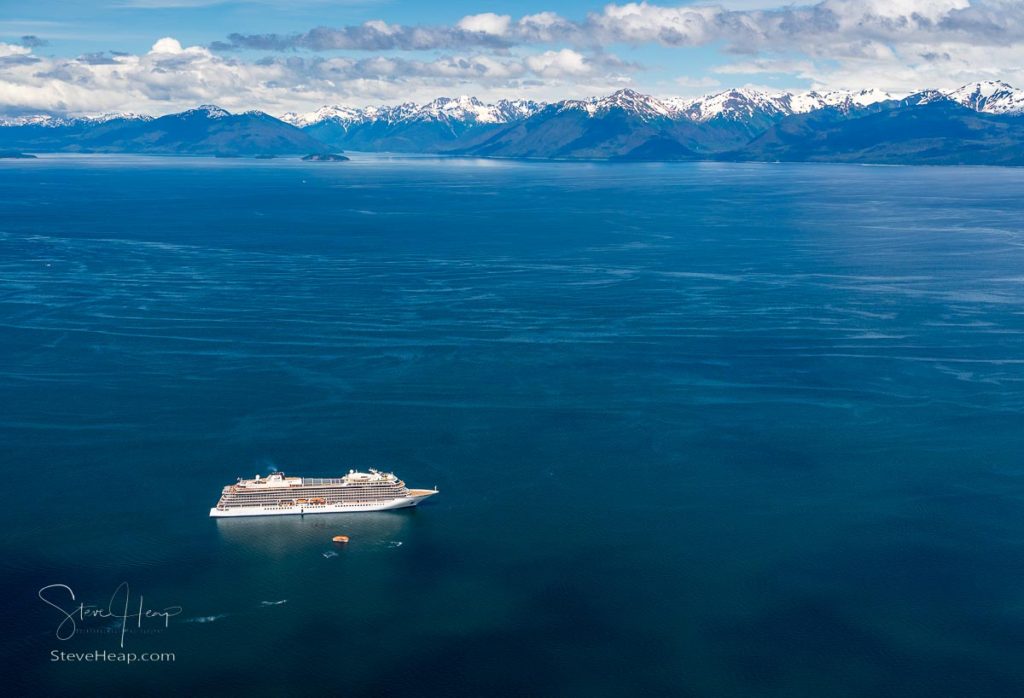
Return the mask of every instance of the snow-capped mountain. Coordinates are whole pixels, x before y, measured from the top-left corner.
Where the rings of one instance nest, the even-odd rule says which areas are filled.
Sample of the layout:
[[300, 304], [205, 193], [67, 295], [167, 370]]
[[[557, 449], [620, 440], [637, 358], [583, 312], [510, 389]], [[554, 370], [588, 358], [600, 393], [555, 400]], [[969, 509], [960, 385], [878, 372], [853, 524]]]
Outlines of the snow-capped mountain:
[[9, 127], [33, 126], [47, 128], [55, 128], [69, 125], [74, 122], [74, 118], [62, 117], [58, 117], [46, 114], [39, 115], [30, 115], [14, 117], [8, 117], [0, 119], [0, 126]]
[[[287, 113], [280, 120], [258, 110], [236, 114], [210, 104], [156, 118], [126, 112], [90, 117], [43, 115], [0, 118], [0, 147], [27, 151], [130, 152], [261, 155], [345, 150], [451, 154], [499, 157], [678, 160], [693, 159], [790, 159], [869, 158], [881, 162], [1017, 164], [1015, 153], [1024, 152], [1024, 92], [1001, 82], [979, 82], [948, 90], [926, 90], [900, 98], [879, 90], [773, 92], [750, 88], [731, 89], [695, 98], [657, 97], [626, 88], [605, 96], [543, 104], [527, 100], [500, 100], [490, 104], [469, 96], [435, 98], [431, 102], [362, 107], [326, 106], [307, 113]], [[828, 140], [815, 139], [824, 132], [832, 134]]]
[[838, 90], [822, 92], [813, 91], [793, 93], [789, 92], [775, 95], [774, 99], [786, 109], [789, 114], [796, 114], [807, 113], [829, 107], [838, 109], [846, 114], [851, 110], [894, 99], [893, 95], [887, 92], [875, 89], [855, 91], [846, 91]]
[[194, 108], [181, 112], [175, 115], [180, 118], [186, 118], [195, 117], [211, 119], [222, 119], [231, 116], [231, 113], [224, 109], [212, 104], [204, 104]]
[[951, 101], [979, 113], [1016, 116], [1024, 115], [1024, 90], [1017, 89], [1004, 82], [988, 81], [968, 84], [953, 90], [926, 90], [914, 93], [906, 98], [905, 103], [919, 106], [944, 101]]
[[606, 97], [583, 100], [566, 100], [556, 104], [558, 111], [574, 110], [583, 111], [593, 117], [603, 116], [613, 109], [621, 110], [645, 120], [666, 119], [704, 123], [720, 119], [741, 122], [753, 119], [778, 118], [794, 114], [807, 113], [831, 106], [844, 112], [894, 98], [888, 93], [878, 90], [815, 92], [817, 91], [771, 93], [749, 88], [737, 88], [694, 98], [674, 97], [658, 98], [628, 89], [620, 90]]
[[992, 114], [1008, 114], [1017, 115], [1024, 114], [1024, 90], [1019, 90], [1004, 82], [996, 81], [986, 81], [965, 85], [955, 90], [947, 91], [943, 93], [947, 98], [978, 112]]
[[0, 148], [54, 152], [60, 151], [214, 155], [257, 155], [306, 154], [326, 151], [325, 145], [307, 133], [258, 110], [235, 114], [214, 105], [203, 105], [196, 108], [156, 118], [129, 113], [106, 114], [98, 117], [20, 117], [8, 120], [0, 130]]
[[922, 106], [938, 102], [946, 102], [951, 101], [943, 91], [931, 89], [913, 93], [902, 100], [902, 104], [910, 106]]
[[154, 117], [144, 114], [133, 112], [111, 112], [94, 117], [85, 117], [82, 120], [94, 123], [104, 123], [117, 120], [140, 121], [152, 121]]
[[679, 116], [695, 122], [706, 122], [716, 119], [724, 119], [738, 121], [750, 119], [756, 115], [779, 116], [791, 113], [777, 98], [760, 91], [749, 89], [735, 89], [694, 99], [673, 98], [670, 102]]
[[718, 119], [745, 121], [758, 117], [778, 118], [815, 111], [832, 106], [844, 112], [894, 98], [888, 93], [877, 90], [819, 92], [815, 91], [770, 93], [750, 88], [738, 88], [697, 98], [671, 98], [664, 100], [679, 117], [702, 123]]
[[[615, 110], [633, 115], [644, 121], [661, 119], [684, 120], [700, 123], [722, 120], [739, 122], [772, 120], [795, 114], [802, 114], [833, 107], [843, 113], [899, 98], [879, 89], [852, 90], [770, 92], [749, 88], [737, 88], [693, 98], [673, 97], [658, 98], [626, 88], [604, 97], [564, 100], [554, 104], [557, 113], [579, 111], [597, 119]], [[405, 103], [399, 105], [362, 107], [325, 106], [308, 113], [289, 112], [280, 119], [303, 129], [324, 122], [333, 122], [346, 129], [358, 124], [377, 123], [392, 125], [431, 122], [472, 125], [503, 124], [524, 120], [536, 114], [547, 105], [527, 100], [501, 100], [490, 105], [473, 97], [463, 96], [454, 98], [442, 97], [425, 104]], [[1024, 92], [1002, 82], [986, 82], [967, 85], [955, 90], [918, 92], [909, 98], [922, 105], [937, 99], [951, 99], [975, 111], [994, 114], [1024, 114]]]
[[510, 107], [510, 103], [504, 100], [496, 104], [485, 104], [474, 97], [461, 96], [456, 98], [439, 98], [417, 109], [406, 117], [411, 120], [434, 121], [452, 121], [467, 122], [479, 124], [502, 123], [529, 115], [536, 109], [522, 108], [525, 103], [521, 103], [519, 110]]
[[324, 106], [314, 111], [305, 113], [289, 112], [282, 115], [280, 119], [285, 122], [301, 128], [327, 121], [334, 121], [341, 124], [352, 124], [363, 120], [367, 110], [340, 106]]
[[345, 128], [371, 122], [380, 122], [393, 125], [403, 123], [428, 122], [479, 124], [498, 124], [525, 119], [538, 111], [544, 105], [528, 100], [501, 100], [493, 104], [487, 104], [474, 97], [461, 96], [455, 98], [441, 97], [422, 105], [409, 102], [393, 106], [373, 106], [358, 108], [334, 105], [322, 107], [312, 112], [304, 113], [289, 112], [280, 117], [282, 121], [303, 128], [326, 122], [333, 122]]
[[44, 114], [4, 118], [0, 116], [0, 126], [34, 126], [46, 128], [55, 128], [83, 124], [98, 124], [116, 120], [146, 121], [154, 119], [150, 116], [131, 112], [112, 112], [93, 117], [85, 116], [76, 117], [58, 116]]
[[592, 98], [584, 100], [565, 100], [556, 104], [558, 113], [577, 111], [584, 112], [590, 117], [602, 117], [616, 110], [638, 117], [643, 121], [647, 121], [659, 119], [672, 119], [676, 117], [674, 109], [664, 101], [649, 95], [645, 95], [628, 88], [617, 91], [612, 94], [602, 98]]
[[[554, 104], [558, 111], [579, 110], [593, 117], [601, 117], [613, 110], [620, 110], [647, 120], [665, 118], [703, 123], [719, 119], [741, 121], [757, 117], [780, 117], [811, 112], [830, 106], [844, 112], [899, 97], [877, 89], [855, 90], [770, 92], [749, 88], [736, 88], [694, 98], [650, 96], [627, 88], [604, 97], [564, 100]], [[395, 105], [352, 107], [342, 105], [324, 106], [309, 112], [287, 112], [279, 119], [302, 129], [329, 121], [345, 127], [376, 122], [391, 125], [420, 122], [458, 123], [471, 125], [506, 124], [527, 119], [541, 111], [547, 104], [528, 100], [501, 100], [488, 104], [472, 96], [439, 97], [426, 104], [406, 103]], [[1024, 92], [998, 80], [968, 84], [953, 90], [923, 90], [906, 97], [907, 103], [926, 104], [939, 99], [949, 99], [978, 112], [992, 114], [1024, 114]], [[48, 114], [0, 117], [0, 126], [60, 127], [78, 123], [100, 123], [116, 120], [153, 120], [151, 116], [130, 112], [116, 112], [95, 116], [62, 116]], [[183, 117], [192, 115], [216, 119], [230, 116], [229, 112], [215, 105], [205, 104], [178, 114]]]
[[323, 107], [308, 113], [288, 113], [280, 117], [282, 121], [298, 127], [332, 147], [362, 150], [420, 151], [433, 152], [442, 150], [467, 134], [522, 121], [537, 113], [544, 105], [528, 100], [501, 100], [490, 105], [474, 97], [439, 97], [426, 104], [406, 103], [395, 105], [352, 107], [336, 105]]
[[501, 99], [494, 106], [505, 122], [521, 120], [528, 118], [542, 109], [546, 104], [532, 100], [518, 99], [513, 100]]

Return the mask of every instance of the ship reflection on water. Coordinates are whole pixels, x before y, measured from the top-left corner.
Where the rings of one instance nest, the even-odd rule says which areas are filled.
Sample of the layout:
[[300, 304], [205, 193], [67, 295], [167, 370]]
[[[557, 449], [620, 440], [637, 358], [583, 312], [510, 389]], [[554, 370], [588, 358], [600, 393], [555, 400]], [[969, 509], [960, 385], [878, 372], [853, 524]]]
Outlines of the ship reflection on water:
[[400, 547], [416, 528], [420, 514], [415, 507], [393, 511], [322, 514], [303, 516], [250, 517], [213, 519], [223, 542], [239, 552], [249, 552], [262, 556], [289, 557], [305, 550], [331, 550], [339, 547], [331, 542], [334, 536], [343, 535], [351, 538], [345, 549], [356, 553], [371, 550], [387, 550]]

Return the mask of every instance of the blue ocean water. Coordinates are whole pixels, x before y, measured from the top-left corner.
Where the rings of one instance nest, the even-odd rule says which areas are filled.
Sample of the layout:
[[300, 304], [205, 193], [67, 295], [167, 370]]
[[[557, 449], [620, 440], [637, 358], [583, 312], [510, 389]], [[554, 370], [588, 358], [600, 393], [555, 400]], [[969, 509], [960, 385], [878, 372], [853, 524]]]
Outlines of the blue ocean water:
[[[329, 695], [1004, 696], [1024, 693], [1024, 461], [1024, 170], [731, 164], [557, 164], [361, 156], [343, 164], [99, 156], [56, 156], [0, 165], [0, 458], [7, 487], [0, 513], [0, 582], [5, 611], [0, 651], [17, 695]], [[342, 516], [215, 521], [206, 517], [223, 484], [272, 469], [317, 476], [374, 466], [393, 469], [411, 485], [442, 490], [419, 510]], [[37, 597], [46, 584], [67, 584], [78, 600], [103, 606], [123, 581], [146, 608], [182, 607], [164, 630], [153, 618], [124, 635], [125, 652], [174, 652], [173, 663], [53, 662], [50, 652], [121, 651], [118, 621], [90, 619], [67, 641], [54, 636], [61, 615]], [[328, 542], [338, 532], [353, 538], [343, 551]]]

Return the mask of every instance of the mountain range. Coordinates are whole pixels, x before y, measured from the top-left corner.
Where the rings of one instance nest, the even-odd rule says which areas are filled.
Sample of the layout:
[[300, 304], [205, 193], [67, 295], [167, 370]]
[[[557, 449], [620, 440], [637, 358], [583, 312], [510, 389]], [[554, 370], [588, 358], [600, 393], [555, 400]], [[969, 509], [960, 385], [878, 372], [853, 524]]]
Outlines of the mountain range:
[[450, 154], [462, 156], [551, 159], [825, 161], [889, 163], [1024, 165], [1024, 92], [1002, 82], [981, 82], [946, 91], [925, 90], [901, 98], [878, 90], [770, 93], [746, 88], [729, 90], [698, 98], [655, 98], [626, 88], [606, 97], [545, 103], [505, 99], [489, 105], [473, 97], [440, 98], [426, 104], [367, 107], [325, 106], [308, 113], [287, 113], [278, 118], [256, 111], [233, 114], [211, 105], [157, 118], [135, 114], [114, 114], [90, 118], [43, 115], [0, 119], [0, 149], [42, 152], [118, 152], [204, 155], [289, 155], [347, 150]]
[[262, 112], [253, 111], [235, 115], [214, 105], [203, 105], [193, 109], [156, 118], [135, 114], [110, 114], [93, 118], [72, 118], [43, 115], [0, 120], [0, 149], [13, 149], [43, 152], [139, 153], [195, 155], [269, 155], [319, 152], [325, 149], [324, 144], [302, 130]]

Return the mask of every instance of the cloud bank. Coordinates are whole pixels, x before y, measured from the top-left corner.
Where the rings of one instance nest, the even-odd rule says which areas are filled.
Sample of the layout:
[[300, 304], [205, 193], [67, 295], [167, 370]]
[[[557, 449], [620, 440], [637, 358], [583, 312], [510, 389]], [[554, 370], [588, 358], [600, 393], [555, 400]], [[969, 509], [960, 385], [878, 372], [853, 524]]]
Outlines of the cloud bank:
[[[161, 38], [144, 54], [92, 53], [65, 59], [41, 54], [47, 37], [26, 36], [0, 47], [0, 109], [8, 113], [43, 111], [82, 113], [127, 110], [161, 113], [200, 102], [217, 102], [228, 108], [260, 108], [272, 112], [307, 109], [325, 103], [359, 104], [429, 99], [440, 94], [475, 94], [483, 98], [515, 96], [549, 99], [605, 93], [627, 84], [663, 94], [752, 80], [759, 76], [817, 88], [879, 88], [896, 92], [928, 87], [952, 87], [978, 79], [1001, 79], [1024, 85], [1024, 3], [1019, 0], [824, 0], [808, 5], [783, 5], [765, 9], [762, 3], [744, 3], [749, 9], [731, 9], [713, 4], [673, 6], [643, 3], [610, 4], [574, 20], [550, 10], [517, 17], [489, 12], [468, 15], [449, 25], [401, 25], [380, 19], [343, 27], [318, 27], [297, 34], [233, 34], [208, 46], [184, 46], [174, 38]], [[719, 55], [715, 68], [696, 74], [686, 61], [694, 49]], [[645, 66], [618, 58], [640, 47], [657, 55], [657, 65]]]
[[646, 3], [611, 4], [577, 22], [549, 11], [516, 18], [489, 13], [468, 16], [451, 26], [405, 26], [377, 20], [341, 28], [319, 27], [300, 34], [234, 34], [212, 46], [216, 50], [258, 49], [280, 51], [298, 49], [310, 50], [403, 51], [503, 48], [536, 44], [563, 43], [579, 46], [652, 43], [668, 47], [692, 47], [721, 42], [730, 52], [747, 53], [759, 50], [798, 51], [834, 57], [861, 55], [870, 42], [885, 44], [954, 42], [980, 46], [1009, 46], [1024, 39], [1024, 4], [1016, 0], [825, 0], [816, 4], [763, 10], [729, 10], [717, 5], [664, 6]]
[[158, 39], [146, 54], [90, 53], [66, 60], [36, 56], [31, 48], [18, 44], [0, 44], [0, 104], [7, 115], [42, 112], [92, 115], [115, 111], [163, 113], [211, 102], [233, 110], [260, 109], [274, 114], [336, 102], [358, 104], [431, 99], [439, 94], [473, 92], [483, 97], [522, 93], [584, 91], [588, 94], [607, 91], [624, 82], [636, 67], [608, 54], [586, 54], [570, 49], [540, 51], [520, 56], [475, 54], [415, 58], [402, 56], [265, 56], [249, 61], [222, 56], [203, 46], [185, 47], [172, 37]]

